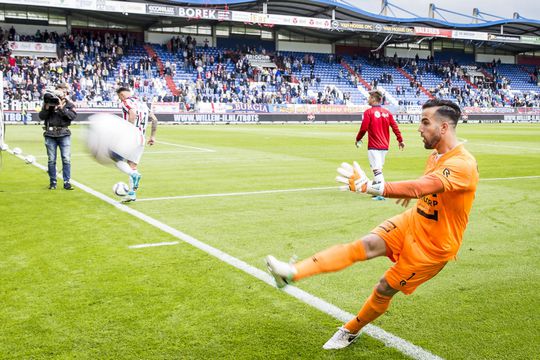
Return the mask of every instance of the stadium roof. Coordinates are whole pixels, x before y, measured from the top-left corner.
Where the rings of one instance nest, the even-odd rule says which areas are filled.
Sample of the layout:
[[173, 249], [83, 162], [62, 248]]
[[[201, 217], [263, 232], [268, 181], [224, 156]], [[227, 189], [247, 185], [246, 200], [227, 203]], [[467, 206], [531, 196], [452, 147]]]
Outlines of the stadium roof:
[[[218, 0], [211, 1], [201, 0], [181, 1], [177, 0], [157, 0], [152, 3], [171, 4], [182, 6], [202, 7], [252, 12], [263, 12], [263, 4], [266, 4], [267, 13], [273, 14], [331, 19], [333, 10], [336, 20], [377, 23], [388, 25], [434, 27], [433, 28], [484, 32], [497, 34], [514, 35], [523, 35], [540, 37], [540, 19], [529, 19], [521, 17], [488, 21], [478, 16], [477, 22], [472, 24], [472, 16], [456, 13], [470, 19], [468, 23], [449, 22], [441, 19], [425, 17], [413, 17], [407, 18], [391, 17], [368, 12], [342, 1], [328, 0], [319, 0], [315, 1], [303, 0]], [[290, 27], [291, 31], [314, 37], [322, 37], [330, 41], [336, 41], [362, 35], [361, 33], [356, 33], [294, 27]], [[490, 42], [488, 45], [512, 52], [522, 52], [540, 49], [540, 45], [523, 44], [496, 42]], [[394, 36], [393, 42], [416, 42], [421, 37], [403, 36]], [[380, 34], [372, 33], [371, 39], [383, 41], [387, 34]], [[277, 28], [287, 28], [287, 26], [281, 25]], [[398, 7], [413, 16], [414, 14]], [[447, 10], [433, 8], [437, 10]]]
[[[430, 36], [429, 29], [441, 29], [448, 32], [457, 31], [474, 32], [477, 36], [458, 38], [477, 46], [489, 46], [513, 53], [517, 53], [540, 50], [540, 20], [520, 17], [509, 19], [486, 20], [479, 16], [474, 18], [463, 14], [455, 13], [469, 18], [469, 22], [475, 21], [475, 23], [457, 23], [429, 17], [414, 17], [406, 18], [385, 16], [368, 12], [342, 1], [328, 0], [318, 0], [314, 1], [302, 0], [195, 0], [188, 1], [166, 0], [142, 1], [138, 0], [127, 0], [126, 7], [133, 6], [128, 3], [172, 5], [179, 7], [199, 8], [261, 14], [266, 7], [266, 13], [280, 16], [313, 18], [328, 22], [332, 21], [332, 26], [324, 28], [313, 26], [273, 25], [274, 30], [288, 29], [292, 32], [332, 42], [348, 39], [367, 38], [375, 42], [388, 44], [397, 43], [413, 43]], [[195, 18], [172, 16], [161, 13], [133, 13], [126, 9], [125, 16], [112, 12], [77, 9], [77, 15], [85, 15], [112, 22], [142, 26], [146, 29], [155, 26], [171, 27], [193, 25]], [[355, 29], [347, 24], [363, 24], [373, 25], [370, 31]], [[216, 23], [220, 20], [199, 18], [196, 23], [208, 24]], [[422, 27], [427, 29], [425, 33], [412, 31], [413, 27]], [[528, 43], [521, 41], [522, 37], [530, 37], [533, 41]], [[380, 31], [383, 27], [394, 27], [398, 30]], [[416, 14], [396, 6], [394, 7], [410, 15]], [[450, 10], [432, 8], [440, 14], [439, 10], [453, 12]], [[65, 9], [66, 13], [75, 14], [72, 10]], [[512, 35], [518, 39], [513, 42]], [[487, 39], [487, 33], [493, 34]], [[392, 5], [385, 0], [385, 4]], [[26, 6], [22, 4], [13, 6]], [[404, 29], [409, 31], [399, 31]]]

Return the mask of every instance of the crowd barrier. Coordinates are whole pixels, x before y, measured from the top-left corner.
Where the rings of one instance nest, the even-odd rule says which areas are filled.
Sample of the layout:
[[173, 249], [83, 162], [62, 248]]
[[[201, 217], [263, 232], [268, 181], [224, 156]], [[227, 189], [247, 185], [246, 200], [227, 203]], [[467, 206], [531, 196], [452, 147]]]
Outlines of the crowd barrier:
[[[218, 124], [241, 123], [324, 123], [357, 122], [362, 121], [362, 113], [262, 113], [252, 112], [218, 113], [179, 112], [175, 113], [156, 113], [157, 118], [161, 122], [175, 124]], [[529, 122], [540, 122], [540, 108], [535, 111], [522, 112], [474, 113], [464, 112], [461, 120], [465, 123], [506, 123]], [[4, 119], [7, 124], [20, 123], [30, 124], [41, 122], [36, 111], [4, 111]], [[79, 109], [77, 121], [86, 122], [89, 116], [96, 113], [111, 113], [121, 116], [120, 109]], [[420, 123], [421, 113], [398, 113], [394, 115], [397, 122], [402, 124], [411, 123]]]

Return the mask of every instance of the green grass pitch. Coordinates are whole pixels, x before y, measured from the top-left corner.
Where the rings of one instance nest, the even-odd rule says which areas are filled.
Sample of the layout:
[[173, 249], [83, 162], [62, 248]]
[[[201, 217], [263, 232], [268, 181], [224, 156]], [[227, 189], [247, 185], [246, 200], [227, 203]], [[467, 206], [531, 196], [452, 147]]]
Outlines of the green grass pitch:
[[[187, 244], [129, 250], [130, 245], [179, 240], [83, 191], [47, 190], [47, 173], [4, 152], [0, 172], [0, 359], [303, 359], [405, 359], [403, 354], [365, 335], [354, 345], [341, 351], [325, 352], [321, 347], [341, 322]], [[445, 359], [534, 359], [540, 354], [540, 300], [537, 287], [540, 282], [540, 125], [536, 124], [459, 124], [458, 135], [478, 160], [481, 179], [459, 258], [410, 296], [396, 295], [389, 311], [374, 324]], [[337, 166], [343, 161], [358, 160], [362, 168], [369, 169], [365, 147], [359, 150], [353, 146], [358, 124], [334, 125], [257, 125], [163, 126], [158, 129], [158, 144], [146, 150], [140, 166], [142, 177], [139, 200], [163, 197], [333, 187]], [[393, 201], [375, 202], [367, 197], [325, 188], [305, 191], [141, 201], [129, 206], [263, 270], [263, 257], [269, 253], [285, 260], [294, 254], [302, 258], [331, 245], [351, 241], [368, 232], [386, 218], [403, 211]], [[354, 314], [391, 262], [384, 257], [352, 266], [342, 272], [314, 277], [297, 284], [300, 288]], [[384, 167], [387, 181], [420, 177], [429, 151], [424, 150], [415, 125], [401, 125], [407, 149], [399, 152], [394, 138]], [[112, 167], [101, 166], [84, 153], [81, 126], [73, 126], [73, 179], [113, 198], [112, 185], [128, 178]], [[40, 126], [7, 126], [6, 143], [36, 157], [39, 163], [47, 165]]]

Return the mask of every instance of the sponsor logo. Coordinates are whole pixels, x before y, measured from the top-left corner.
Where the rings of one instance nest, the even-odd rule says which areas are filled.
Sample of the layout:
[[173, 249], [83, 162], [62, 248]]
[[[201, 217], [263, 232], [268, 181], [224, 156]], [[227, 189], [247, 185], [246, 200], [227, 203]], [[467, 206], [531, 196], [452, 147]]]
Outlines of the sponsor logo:
[[443, 172], [442, 172], [444, 176], [448, 178], [450, 175], [450, 170], [447, 168], [443, 169]]
[[157, 5], [147, 4], [146, 8], [146, 12], [149, 14], [153, 14], [171, 16], [176, 16], [176, 8], [172, 6]]

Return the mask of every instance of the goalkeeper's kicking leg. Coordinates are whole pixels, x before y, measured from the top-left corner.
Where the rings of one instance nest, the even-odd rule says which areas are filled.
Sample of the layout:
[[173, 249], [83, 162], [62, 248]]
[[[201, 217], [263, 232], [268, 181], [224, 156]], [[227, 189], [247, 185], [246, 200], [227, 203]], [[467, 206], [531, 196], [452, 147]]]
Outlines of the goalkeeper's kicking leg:
[[[272, 255], [266, 258], [268, 269], [275, 279], [278, 287], [282, 287], [290, 283], [316, 274], [339, 271], [359, 261], [363, 261], [388, 254], [385, 242], [381, 237], [375, 234], [369, 234], [361, 239], [347, 244], [335, 245], [295, 264], [291, 264], [277, 260]], [[389, 306], [392, 296], [398, 292], [389, 286], [384, 277], [379, 283], [365, 303], [357, 316], [345, 324], [334, 335], [322, 348], [329, 349], [339, 349], [347, 346], [356, 340], [360, 330], [385, 312]]]
[[268, 256], [266, 260], [269, 270], [276, 279], [278, 287], [282, 287], [290, 282], [321, 273], [340, 271], [356, 262], [370, 259], [376, 257], [386, 255], [386, 245], [383, 239], [375, 234], [369, 234], [361, 239], [347, 244], [341, 244], [331, 247], [295, 264], [291, 264], [277, 260], [272, 256]]

